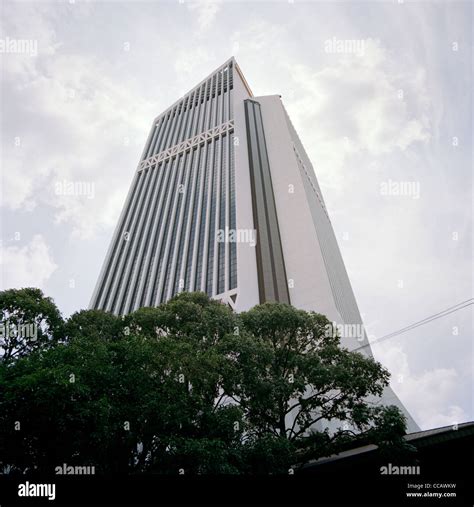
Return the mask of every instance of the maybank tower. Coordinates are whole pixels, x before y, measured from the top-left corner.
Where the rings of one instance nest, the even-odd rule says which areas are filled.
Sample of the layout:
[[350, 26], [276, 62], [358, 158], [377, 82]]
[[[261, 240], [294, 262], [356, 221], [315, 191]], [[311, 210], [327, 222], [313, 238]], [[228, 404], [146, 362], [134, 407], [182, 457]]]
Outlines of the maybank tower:
[[[101, 271], [91, 302], [91, 307], [123, 315], [145, 306], [157, 306], [183, 291], [202, 291], [228, 305], [237, 312], [267, 301], [280, 301], [308, 311], [317, 311], [345, 329], [363, 329], [361, 317], [314, 170], [279, 95], [254, 96], [235, 59], [231, 58], [176, 102], [154, 119], [153, 123]], [[342, 333], [342, 346], [373, 355], [364, 333]], [[416, 431], [418, 427], [389, 386], [380, 401], [401, 407], [407, 419], [408, 431]]]

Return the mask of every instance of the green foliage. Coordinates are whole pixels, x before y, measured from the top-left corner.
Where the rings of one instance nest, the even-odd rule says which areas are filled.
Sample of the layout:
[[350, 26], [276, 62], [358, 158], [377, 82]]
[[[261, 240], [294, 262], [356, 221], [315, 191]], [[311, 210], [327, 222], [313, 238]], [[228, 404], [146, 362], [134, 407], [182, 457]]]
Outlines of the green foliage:
[[59, 311], [51, 298], [45, 297], [40, 289], [32, 288], [24, 288], [22, 289], [12, 289], [0, 292], [0, 307], [1, 311], [0, 322], [0, 361], [6, 363], [26, 355], [35, 350], [44, 349], [58, 341], [63, 337], [63, 320]]
[[240, 315], [241, 322], [248, 335], [231, 338], [228, 346], [239, 358], [236, 384], [232, 387], [247, 415], [250, 424], [258, 431], [264, 429], [275, 435], [293, 440], [307, 439], [309, 429], [319, 422], [335, 419], [346, 422], [359, 432], [368, 428], [375, 413], [375, 407], [370, 407], [365, 400], [368, 396], [380, 396], [388, 383], [389, 373], [378, 363], [362, 354], [350, 352], [340, 346], [339, 337], [326, 333], [328, 321], [324, 316], [295, 309], [287, 304], [266, 303]]
[[[101, 311], [89, 310], [76, 313], [64, 325], [53, 304], [38, 291], [36, 303], [20, 291], [18, 301], [10, 294], [9, 308], [22, 308], [24, 318], [44, 319], [48, 308], [48, 343], [54, 343], [54, 347], [29, 347], [28, 353], [12, 354], [0, 366], [0, 466], [11, 473], [35, 470], [51, 473], [57, 465], [94, 465], [98, 473], [223, 473], [288, 473], [289, 469], [308, 460], [327, 455], [360, 441], [376, 442], [388, 452], [403, 452], [404, 419], [396, 407], [376, 407], [367, 400], [379, 396], [388, 382], [389, 373], [372, 359], [340, 348], [339, 337], [326, 334], [327, 319], [321, 315], [305, 312], [279, 303], [266, 303], [240, 315], [202, 293], [183, 293], [157, 308], [143, 308], [123, 318]], [[340, 420], [340, 430], [330, 434], [325, 428], [325, 420]]]
[[123, 328], [122, 319], [110, 313], [99, 310], [83, 310], [73, 314], [69, 319], [65, 325], [65, 333], [69, 340], [72, 340], [79, 337], [98, 338], [105, 340], [113, 340], [118, 338], [123, 332]]
[[260, 437], [252, 439], [246, 446], [244, 453], [244, 460], [247, 467], [246, 472], [253, 475], [260, 474], [288, 474], [293, 467], [297, 449], [294, 443], [285, 438], [268, 434], [262, 434]]

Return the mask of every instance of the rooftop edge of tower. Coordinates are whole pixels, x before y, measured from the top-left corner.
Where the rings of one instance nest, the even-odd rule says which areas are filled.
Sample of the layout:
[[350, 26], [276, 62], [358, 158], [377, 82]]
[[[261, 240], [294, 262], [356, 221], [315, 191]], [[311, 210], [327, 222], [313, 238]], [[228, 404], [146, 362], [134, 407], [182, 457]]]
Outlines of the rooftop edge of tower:
[[255, 96], [254, 95], [247, 82], [240, 67], [237, 62], [234, 56], [232, 56], [209, 74], [202, 80], [198, 84], [194, 86], [186, 93], [178, 99], [170, 106], [154, 118], [154, 123], [161, 117], [172, 109], [183, 100], [191, 94], [211, 77], [218, 72], [224, 69], [231, 63], [232, 63], [246, 89], [251, 97]]
[[242, 71], [235, 58], [233, 56], [228, 60], [233, 62], [236, 69], [243, 83], [249, 94], [253, 99], [254, 95]]

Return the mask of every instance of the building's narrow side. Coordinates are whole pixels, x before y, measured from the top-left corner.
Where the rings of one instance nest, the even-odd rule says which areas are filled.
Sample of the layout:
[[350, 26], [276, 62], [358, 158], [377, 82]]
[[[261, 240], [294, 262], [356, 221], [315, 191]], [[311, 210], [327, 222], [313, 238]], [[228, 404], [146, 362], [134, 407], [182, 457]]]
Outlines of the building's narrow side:
[[[341, 336], [342, 345], [351, 350], [357, 349], [372, 358], [372, 353], [350, 282], [316, 176], [312, 165], [278, 95], [252, 98], [252, 103], [259, 103], [263, 123], [262, 130], [266, 140], [266, 148], [273, 187], [284, 261], [288, 282], [290, 301], [295, 307], [324, 314], [332, 321], [350, 331]], [[407, 418], [407, 427], [410, 432], [420, 430], [415, 422], [391, 388], [387, 386], [381, 400], [371, 400], [398, 406]]]

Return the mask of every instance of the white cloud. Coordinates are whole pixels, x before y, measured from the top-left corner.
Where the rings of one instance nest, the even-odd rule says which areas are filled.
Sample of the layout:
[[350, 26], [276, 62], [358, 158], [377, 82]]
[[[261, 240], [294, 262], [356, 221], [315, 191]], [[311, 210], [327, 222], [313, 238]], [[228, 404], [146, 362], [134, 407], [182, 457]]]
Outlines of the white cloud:
[[430, 139], [429, 106], [430, 102], [427, 94], [425, 74], [423, 68], [409, 69], [399, 68], [390, 53], [377, 41], [367, 38], [363, 57], [353, 54], [327, 54], [326, 65], [318, 71], [304, 64], [297, 65], [287, 62], [286, 66], [292, 82], [292, 98], [288, 105], [290, 115], [300, 131], [306, 133], [303, 140], [317, 151], [318, 171], [320, 178], [331, 183], [335, 187], [340, 186], [343, 170], [351, 156], [358, 154], [370, 157], [370, 161], [397, 150], [405, 150], [415, 142], [425, 142]]
[[22, 178], [17, 177], [25, 165], [24, 156], [9, 156], [4, 156], [3, 162], [2, 166], [9, 169], [2, 172], [2, 191], [0, 194], [0, 205], [8, 207], [14, 211], [21, 208], [30, 211], [36, 206], [36, 202], [32, 197], [32, 193], [34, 185], [34, 179], [32, 175], [26, 175]]
[[[2, 205], [14, 210], [30, 211], [40, 204], [55, 208], [55, 222], [69, 224], [71, 237], [84, 239], [95, 237], [97, 233], [110, 225], [111, 215], [117, 218], [128, 186], [153, 114], [153, 106], [130, 89], [135, 85], [134, 79], [114, 80], [103, 62], [92, 56], [55, 52], [51, 50], [54, 39], [54, 21], [39, 10], [25, 11], [25, 19], [30, 20], [34, 11], [37, 17], [34, 34], [41, 41], [47, 41], [47, 51], [42, 52], [40, 42], [38, 56], [34, 58], [21, 55], [9, 55], [4, 70], [6, 89], [11, 95], [10, 100], [16, 104], [16, 109], [8, 111], [12, 131], [17, 130], [21, 145], [15, 147], [14, 136], [4, 146], [3, 161], [5, 165]], [[97, 191], [93, 199], [70, 195], [57, 195], [54, 191], [55, 183], [63, 180], [92, 183]], [[51, 138], [55, 138], [55, 149], [44, 150]], [[110, 181], [115, 181], [114, 191], [110, 191]], [[25, 65], [18, 63], [27, 57]], [[107, 214], [101, 213], [104, 208], [108, 210]], [[117, 200], [117, 192], [123, 197]]]
[[197, 23], [199, 32], [203, 32], [210, 29], [213, 24], [218, 13], [221, 7], [221, 2], [216, 0], [198, 0], [200, 1], [189, 3], [188, 7], [192, 14], [197, 16]]
[[467, 421], [469, 417], [461, 407], [453, 402], [462, 380], [456, 370], [452, 368], [437, 368], [426, 370], [419, 374], [412, 374], [410, 369], [407, 355], [400, 346], [377, 347], [377, 358], [391, 373], [391, 383], [392, 387], [422, 429], [451, 425]]
[[42, 288], [46, 282], [57, 268], [50, 251], [50, 249], [41, 235], [35, 235], [29, 243], [23, 247], [13, 246], [0, 246], [0, 257], [2, 280], [2, 289], [29, 287], [35, 287]]
[[[174, 67], [179, 79], [184, 73], [185, 77], [185, 81], [187, 81], [189, 87], [189, 76], [196, 72], [202, 77], [198, 78], [198, 83], [204, 76], [202, 71], [213, 58], [208, 49], [198, 46], [199, 47], [188, 48], [177, 52]], [[186, 90], [180, 94], [183, 95], [189, 90]]]

